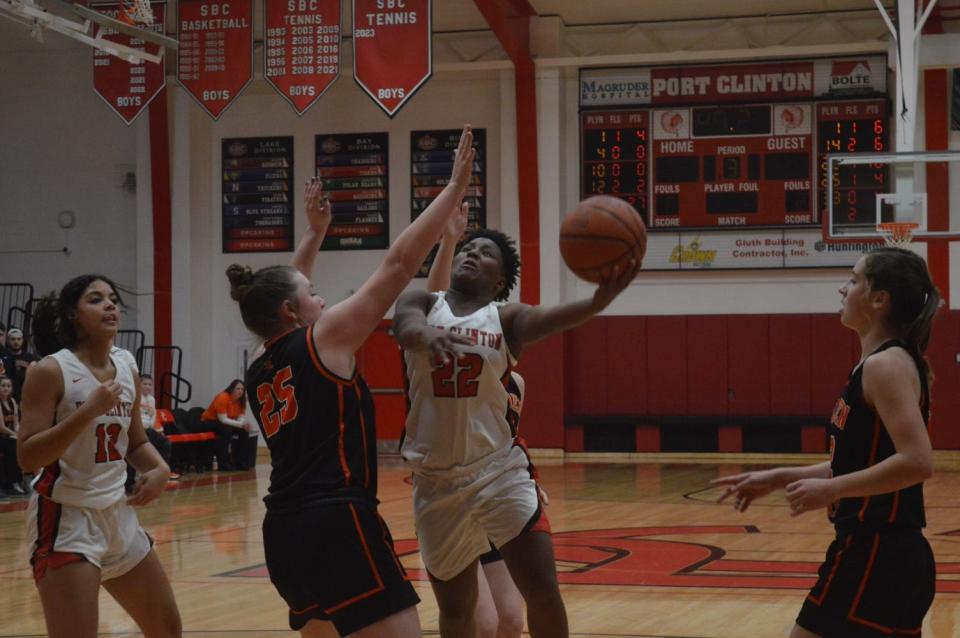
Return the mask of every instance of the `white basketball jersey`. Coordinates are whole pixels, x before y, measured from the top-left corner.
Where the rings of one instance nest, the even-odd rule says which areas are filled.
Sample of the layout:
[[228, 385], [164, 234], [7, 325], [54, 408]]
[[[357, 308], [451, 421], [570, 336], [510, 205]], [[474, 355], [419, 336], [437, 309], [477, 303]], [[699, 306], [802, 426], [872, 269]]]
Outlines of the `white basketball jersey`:
[[425, 476], [469, 474], [482, 462], [499, 453], [506, 453], [513, 444], [513, 436], [506, 418], [508, 401], [505, 384], [513, 364], [501, 327], [498, 303], [491, 303], [469, 315], [458, 317], [453, 314], [443, 293], [437, 293], [438, 298], [427, 317], [428, 325], [472, 338], [474, 344], [464, 347], [464, 356], [438, 368], [429, 350], [403, 353], [408, 386], [409, 408], [401, 454], [414, 471]]
[[[91, 421], [70, 445], [59, 460], [45, 467], [33, 482], [37, 492], [61, 504], [102, 510], [125, 498], [126, 463], [125, 459], [129, 442], [128, 433], [136, 390], [128, 353], [115, 349], [109, 354], [116, 369], [116, 380], [122, 387], [120, 401], [113, 409]], [[50, 355], [58, 362], [63, 376], [64, 394], [56, 409], [56, 423], [61, 422], [75, 412], [101, 383], [86, 366], [67, 348]]]

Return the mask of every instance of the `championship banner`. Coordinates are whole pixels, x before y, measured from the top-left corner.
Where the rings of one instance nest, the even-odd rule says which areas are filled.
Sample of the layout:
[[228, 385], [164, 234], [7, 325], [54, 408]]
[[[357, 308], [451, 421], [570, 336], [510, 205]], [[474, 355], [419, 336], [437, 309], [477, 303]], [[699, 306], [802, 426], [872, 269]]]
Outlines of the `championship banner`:
[[[164, 63], [143, 62], [135, 64], [120, 59], [98, 48], [93, 48], [94, 90], [128, 126], [140, 115], [165, 86]], [[142, 40], [106, 27], [101, 27], [103, 39], [137, 49], [155, 53], [159, 51], [159, 45], [149, 44]], [[165, 2], [153, 2], [151, 6], [154, 16], [154, 24], [143, 28], [164, 35]], [[117, 20], [121, 10], [119, 2], [91, 5], [96, 11]]]
[[369, 96], [392, 118], [406, 102], [432, 75], [431, 13], [431, 0], [353, 0], [353, 33], [354, 79]]
[[178, 0], [178, 81], [214, 120], [218, 119], [253, 78], [253, 0], [222, 0], [215, 2], [204, 0]]
[[292, 251], [294, 247], [293, 162], [293, 137], [266, 137], [262, 138], [227, 138], [222, 140], [222, 244], [224, 253], [247, 252], [269, 252]]
[[341, 13], [339, 0], [264, 0], [265, 11], [264, 38], [264, 77], [293, 107], [300, 116], [317, 101], [340, 75]]

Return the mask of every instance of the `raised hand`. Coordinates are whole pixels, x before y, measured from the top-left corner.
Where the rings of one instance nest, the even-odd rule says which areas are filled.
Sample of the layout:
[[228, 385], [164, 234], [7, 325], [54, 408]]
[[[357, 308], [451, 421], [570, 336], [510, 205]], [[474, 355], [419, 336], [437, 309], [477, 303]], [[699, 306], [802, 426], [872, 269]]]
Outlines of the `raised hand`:
[[450, 216], [444, 229], [443, 238], [455, 244], [464, 235], [468, 221], [469, 207], [469, 203], [465, 202], [461, 202], [456, 208], [454, 213]]
[[470, 125], [466, 125], [461, 135], [458, 146], [455, 152], [454, 162], [450, 182], [456, 186], [460, 192], [459, 200], [466, 188], [470, 183], [476, 150], [472, 146], [473, 137]]
[[631, 259], [623, 269], [619, 264], [614, 266], [609, 273], [602, 277], [593, 298], [593, 307], [596, 312], [602, 311], [626, 288], [639, 272], [641, 264], [638, 260]]
[[118, 404], [121, 398], [122, 386], [114, 380], [103, 383], [95, 388], [86, 399], [85, 404], [94, 416], [99, 416], [108, 412]]
[[330, 202], [323, 195], [322, 183], [319, 177], [315, 176], [308, 180], [305, 191], [304, 200], [306, 214], [308, 223], [311, 228], [320, 232], [324, 232], [329, 225], [332, 219], [332, 215]]

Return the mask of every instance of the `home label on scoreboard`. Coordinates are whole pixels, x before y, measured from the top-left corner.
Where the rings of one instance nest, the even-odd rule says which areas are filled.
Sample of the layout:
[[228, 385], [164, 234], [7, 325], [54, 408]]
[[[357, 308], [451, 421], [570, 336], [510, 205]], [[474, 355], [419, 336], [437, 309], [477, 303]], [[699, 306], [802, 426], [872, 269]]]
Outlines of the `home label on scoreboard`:
[[728, 105], [652, 110], [652, 140], [653, 204], [650, 217], [654, 228], [684, 227], [720, 227], [809, 225], [815, 223], [812, 205], [813, 167], [812, 105], [787, 104]]

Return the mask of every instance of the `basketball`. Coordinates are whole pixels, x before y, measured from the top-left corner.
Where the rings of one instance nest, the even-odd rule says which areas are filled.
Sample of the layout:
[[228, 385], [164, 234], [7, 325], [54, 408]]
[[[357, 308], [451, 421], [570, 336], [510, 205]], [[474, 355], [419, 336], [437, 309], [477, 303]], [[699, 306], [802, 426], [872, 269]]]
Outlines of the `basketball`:
[[641, 262], [645, 254], [647, 242], [646, 228], [639, 213], [628, 203], [620, 198], [604, 195], [597, 195], [584, 200], [563, 220], [560, 232], [560, 252], [568, 268], [581, 279], [596, 283], [615, 266], [626, 268], [631, 258]]

